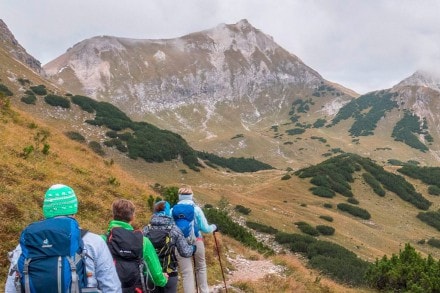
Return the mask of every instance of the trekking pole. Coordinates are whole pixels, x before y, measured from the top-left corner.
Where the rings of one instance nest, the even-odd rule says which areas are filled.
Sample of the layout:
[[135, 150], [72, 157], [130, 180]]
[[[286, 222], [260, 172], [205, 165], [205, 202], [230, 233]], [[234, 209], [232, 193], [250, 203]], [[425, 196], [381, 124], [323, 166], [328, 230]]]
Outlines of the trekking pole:
[[193, 268], [195, 281], [195, 285], [196, 293], [198, 293], [198, 283], [197, 278], [196, 263], [195, 257], [194, 255], [192, 256], [193, 260]]
[[224, 274], [223, 268], [220, 255], [219, 247], [217, 241], [217, 239], [215, 235], [215, 231], [213, 234], [215, 242], [217, 253], [218, 257], [221, 270], [223, 280], [225, 288], [225, 292], [227, 293], [228, 292], [227, 287], [226, 280]]

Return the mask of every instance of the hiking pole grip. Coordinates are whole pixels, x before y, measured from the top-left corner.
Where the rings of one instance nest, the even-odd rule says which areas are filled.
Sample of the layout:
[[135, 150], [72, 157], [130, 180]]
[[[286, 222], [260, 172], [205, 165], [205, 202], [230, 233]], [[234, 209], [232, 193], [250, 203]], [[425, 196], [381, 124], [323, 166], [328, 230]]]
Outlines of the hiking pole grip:
[[215, 233], [215, 231], [213, 234], [215, 242], [217, 253], [221, 270], [223, 280], [225, 288], [225, 292], [227, 293], [228, 292], [227, 287], [226, 280], [224, 274], [223, 268], [221, 260], [219, 248], [217, 240]]

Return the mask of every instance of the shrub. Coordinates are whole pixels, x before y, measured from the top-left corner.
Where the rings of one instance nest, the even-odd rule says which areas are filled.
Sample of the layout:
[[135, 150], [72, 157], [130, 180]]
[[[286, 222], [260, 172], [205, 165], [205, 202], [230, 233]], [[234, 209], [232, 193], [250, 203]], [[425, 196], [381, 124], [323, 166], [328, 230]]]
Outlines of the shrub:
[[380, 260], [376, 259], [376, 262], [369, 267], [366, 273], [365, 278], [367, 285], [377, 290], [384, 292], [440, 292], [440, 262], [433, 259], [431, 255], [424, 259], [410, 244], [406, 244], [404, 250], [400, 251], [399, 255], [394, 254], [389, 258], [385, 255]]
[[241, 205], [236, 205], [235, 208], [235, 210], [245, 215], [249, 215], [251, 211], [251, 209], [249, 208], [247, 208]]
[[59, 106], [63, 108], [70, 108], [70, 101], [66, 98], [61, 96], [55, 95], [49, 94], [51, 95], [46, 95], [44, 99], [46, 103], [52, 106]]
[[333, 222], [333, 218], [331, 216], [321, 215], [319, 218], [323, 219], [329, 222]]
[[90, 141], [89, 143], [89, 147], [97, 154], [101, 156], [105, 155], [105, 153], [100, 143], [95, 141]]
[[5, 96], [13, 96], [13, 94], [6, 85], [0, 83], [0, 93], [1, 93]]
[[339, 245], [326, 241], [321, 241], [307, 235], [293, 234], [289, 234], [280, 232], [275, 235], [275, 239], [278, 243], [287, 245], [292, 252], [302, 253], [307, 257], [312, 268], [320, 271], [326, 275], [331, 277], [336, 280], [347, 284], [359, 286], [365, 283], [363, 277], [369, 266], [369, 263], [360, 259], [352, 252]]
[[440, 231], [440, 211], [435, 211], [437, 212], [431, 211], [427, 211], [429, 212], [420, 212], [417, 216], [417, 218], [429, 225], [435, 228], [439, 231]]
[[36, 96], [33, 93], [32, 95], [28, 95], [24, 96], [20, 99], [23, 103], [35, 105], [37, 100]]
[[282, 176], [281, 179], [282, 180], [287, 180], [291, 179], [291, 175], [287, 174], [286, 174]]
[[440, 187], [439, 187], [435, 185], [430, 185], [428, 188], [428, 193], [431, 195], [440, 195]]
[[326, 208], [330, 208], [329, 209], [333, 208], [333, 205], [330, 203], [325, 203], [322, 205]]
[[432, 246], [438, 248], [440, 248], [440, 239], [439, 239], [432, 238], [428, 240], [427, 243]]
[[302, 232], [309, 235], [314, 236], [319, 236], [319, 234], [318, 230], [317, 230], [309, 224], [305, 222], [299, 221], [301, 222], [296, 222], [295, 224], [301, 231]]
[[310, 188], [310, 189], [314, 195], [315, 195], [326, 198], [332, 198], [335, 196], [335, 192], [334, 191], [322, 186], [317, 186], [319, 187], [314, 187]]
[[359, 201], [357, 199], [353, 198], [348, 198], [347, 201], [348, 202], [352, 204], [357, 205], [359, 204]]
[[330, 236], [328, 235], [333, 235], [335, 233], [335, 229], [332, 227], [324, 225], [318, 225], [317, 224], [316, 229], [320, 234]]
[[349, 213], [354, 216], [362, 218], [367, 220], [371, 218], [371, 216], [367, 210], [351, 205], [345, 203], [341, 203], [337, 205], [337, 208], [341, 210]]
[[216, 209], [203, 209], [205, 215], [209, 222], [216, 223], [220, 231], [226, 235], [228, 235], [244, 244], [246, 246], [256, 250], [261, 253], [266, 254], [273, 254], [274, 252], [272, 249], [260, 242], [245, 228], [236, 223], [229, 217], [225, 211], [221, 211]]
[[246, 221], [246, 226], [256, 231], [269, 234], [275, 234], [279, 231], [275, 228], [273, 228], [273, 227], [258, 223], [249, 221]]
[[77, 132], [71, 131], [65, 133], [66, 136], [71, 139], [79, 142], [84, 143], [86, 140], [84, 136]]
[[42, 95], [40, 96], [47, 95], [47, 91], [45, 86], [43, 85], [38, 85], [36, 86], [31, 86], [30, 88], [34, 94], [35, 93], [37, 95]]

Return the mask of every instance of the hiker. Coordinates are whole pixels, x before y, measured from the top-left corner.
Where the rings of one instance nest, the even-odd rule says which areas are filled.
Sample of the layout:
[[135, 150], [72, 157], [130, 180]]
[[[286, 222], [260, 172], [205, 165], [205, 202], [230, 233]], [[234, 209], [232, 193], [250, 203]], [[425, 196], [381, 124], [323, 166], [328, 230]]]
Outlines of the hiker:
[[[197, 292], [204, 293], [208, 293], [209, 291], [207, 279], [207, 269], [205, 257], [205, 248], [202, 233], [213, 233], [217, 231], [217, 226], [214, 224], [209, 225], [201, 208], [196, 205], [193, 200], [193, 192], [190, 186], [185, 185], [178, 189], [179, 202], [172, 208], [172, 214], [177, 226], [181, 229], [188, 242], [196, 246], [196, 250], [193, 257], [195, 268], [193, 266], [191, 258], [185, 258], [177, 255], [178, 263], [182, 274], [183, 282], [183, 288], [185, 293], [192, 293]], [[196, 274], [196, 281], [194, 278], [194, 269]], [[199, 290], [196, 290], [196, 284]]]
[[167, 284], [167, 273], [162, 273], [162, 269], [154, 247], [148, 238], [144, 237], [141, 230], [135, 230], [131, 224], [133, 223], [135, 214], [135, 206], [131, 201], [124, 199], [118, 199], [112, 203], [113, 220], [111, 220], [106, 234], [102, 236], [106, 241], [115, 263], [116, 269], [120, 279], [123, 292], [147, 292], [147, 284], [150, 276], [153, 285], [163, 287]]
[[163, 272], [169, 274], [168, 282], [165, 287], [157, 287], [151, 292], [158, 293], [177, 293], [178, 273], [178, 264], [176, 256], [176, 248], [180, 256], [185, 258], [193, 256], [196, 249], [196, 245], [189, 245], [180, 229], [175, 225], [170, 213], [170, 204], [166, 201], [158, 201], [154, 207], [154, 213], [149, 224], [143, 228], [143, 232], [144, 236], [148, 237], [155, 247], [161, 263]]
[[[9, 255], [11, 262], [10, 268], [5, 287], [5, 293], [21, 292], [28, 285], [33, 292], [58, 292], [57, 264], [59, 256], [52, 253], [52, 257], [44, 256], [41, 247], [51, 249], [51, 251], [58, 250], [78, 244], [77, 248], [84, 257], [84, 261], [79, 261], [76, 269], [79, 282], [79, 287], [96, 288], [87, 292], [122, 293], [120, 282], [110, 253], [106, 244], [100, 236], [89, 231], [80, 229], [74, 215], [78, 212], [78, 202], [75, 193], [71, 187], [60, 184], [54, 184], [45, 193], [42, 210], [45, 219], [31, 224], [21, 233], [20, 244]], [[62, 285], [66, 285], [61, 292], [74, 292], [75, 283], [68, 280], [63, 279]], [[61, 242], [58, 236], [51, 232], [68, 229], [69, 237], [65, 242]], [[27, 255], [36, 259], [29, 262], [29, 273], [25, 274], [22, 268], [26, 265]], [[63, 271], [67, 268], [69, 279], [71, 275], [70, 266], [63, 267]], [[32, 246], [34, 238], [41, 241], [36, 246]], [[30, 282], [25, 281], [29, 275]], [[55, 259], [55, 263], [51, 263], [51, 259]], [[37, 260], [39, 256], [43, 258]]]

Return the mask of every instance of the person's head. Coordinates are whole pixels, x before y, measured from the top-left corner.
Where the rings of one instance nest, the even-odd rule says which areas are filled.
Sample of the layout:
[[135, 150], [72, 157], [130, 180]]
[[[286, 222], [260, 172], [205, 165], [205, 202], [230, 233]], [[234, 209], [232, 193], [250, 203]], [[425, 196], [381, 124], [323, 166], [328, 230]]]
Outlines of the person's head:
[[50, 187], [46, 192], [44, 197], [43, 206], [43, 214], [45, 218], [52, 218], [58, 216], [70, 216], [75, 215], [78, 211], [78, 201], [76, 195], [74, 191], [71, 187], [61, 184], [55, 184]]
[[170, 208], [170, 204], [166, 201], [158, 201], [154, 206], [154, 213], [158, 215], [171, 216]]
[[113, 202], [112, 207], [113, 219], [116, 220], [126, 222], [128, 223], [134, 220], [135, 207], [134, 205], [131, 201], [124, 199], [118, 199]]
[[179, 200], [193, 200], [193, 192], [191, 186], [187, 185], [183, 185], [179, 188], [178, 192]]

